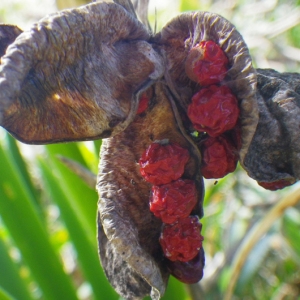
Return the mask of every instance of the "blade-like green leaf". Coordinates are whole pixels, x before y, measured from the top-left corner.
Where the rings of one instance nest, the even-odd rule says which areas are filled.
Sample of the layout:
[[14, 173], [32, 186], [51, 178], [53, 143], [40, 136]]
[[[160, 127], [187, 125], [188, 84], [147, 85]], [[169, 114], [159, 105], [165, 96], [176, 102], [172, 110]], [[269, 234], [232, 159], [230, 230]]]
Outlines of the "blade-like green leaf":
[[40, 218], [35, 206], [36, 201], [32, 200], [32, 195], [29, 191], [23, 178], [15, 163], [0, 144], [0, 214], [16, 245], [18, 247], [32, 274], [42, 291], [45, 299], [65, 300], [66, 299], [77, 299], [76, 293], [69, 277], [64, 273], [62, 265], [50, 242], [48, 235], [40, 220]]
[[162, 298], [162, 300], [175, 300], [173, 299], [187, 300], [191, 299], [187, 291], [185, 284], [182, 283], [176, 279], [172, 276], [171, 275], [168, 283], [168, 287], [165, 294]]
[[15, 298], [12, 296], [0, 286], [0, 299], [3, 300], [17, 300], [19, 299]]
[[[78, 262], [82, 269], [86, 279], [90, 284], [93, 290], [94, 298], [98, 300], [116, 299], [119, 297], [110, 286], [102, 270], [95, 245], [91, 243], [85, 230], [81, 225], [76, 216], [74, 209], [76, 203], [72, 203], [72, 199], [67, 199], [63, 191], [57, 183], [57, 181], [53, 174], [49, 165], [46, 161], [40, 161], [40, 165], [42, 172], [45, 185], [50, 197], [59, 207], [61, 217], [69, 232], [69, 235], [76, 249], [78, 257]], [[93, 221], [96, 227], [96, 210], [95, 208]], [[96, 236], [94, 238], [96, 242]]]
[[85, 229], [92, 244], [96, 245], [95, 235], [96, 237], [96, 228], [95, 224], [97, 203], [98, 197], [96, 191], [92, 189], [75, 174], [70, 170], [59, 160], [57, 156], [61, 155], [76, 161], [86, 167], [87, 166], [80, 152], [76, 143], [69, 143], [71, 144], [50, 145], [46, 147], [49, 154], [47, 161], [55, 172], [56, 177], [57, 175], [57, 185], [61, 188], [68, 199], [72, 199], [72, 201], [76, 215], [81, 224]]
[[[0, 235], [0, 262], [1, 270], [6, 270], [1, 272], [0, 273], [0, 286], [5, 290], [12, 296], [17, 299], [28, 300], [32, 299], [28, 291], [24, 281], [20, 276], [20, 274], [16, 265], [11, 259], [8, 253], [8, 249]], [[2, 299], [1, 297], [0, 295], [0, 299]]]

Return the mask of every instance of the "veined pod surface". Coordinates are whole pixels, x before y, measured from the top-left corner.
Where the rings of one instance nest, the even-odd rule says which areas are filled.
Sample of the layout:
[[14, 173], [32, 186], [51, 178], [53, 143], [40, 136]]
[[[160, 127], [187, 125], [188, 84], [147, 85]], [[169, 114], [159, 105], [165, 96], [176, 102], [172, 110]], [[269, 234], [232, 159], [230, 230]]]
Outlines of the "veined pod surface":
[[222, 17], [216, 14], [208, 12], [194, 12], [190, 13], [185, 13], [172, 20], [155, 36], [155, 40], [160, 46], [166, 58], [166, 79], [174, 94], [177, 95], [176, 99], [180, 107], [186, 112], [192, 97], [201, 87], [198, 83], [192, 81], [187, 75], [185, 71], [187, 58], [191, 50], [202, 41], [212, 41], [221, 47], [228, 59], [228, 70], [226, 76], [220, 83], [229, 87], [237, 98], [239, 103], [240, 113], [240, 121], [242, 142], [242, 146], [240, 152], [240, 160], [242, 164], [250, 142], [255, 131], [258, 120], [258, 109], [256, 101], [256, 72], [252, 65], [252, 61], [247, 47], [241, 35], [231, 23]]
[[[149, 109], [142, 115], [138, 115], [132, 124], [124, 131], [118, 135], [103, 141], [97, 187], [100, 198], [98, 207], [99, 211], [99, 245], [101, 260], [107, 275], [112, 284], [121, 295], [127, 299], [139, 299], [150, 293], [153, 299], [158, 299], [164, 294], [169, 274], [159, 241], [159, 237], [161, 232], [162, 222], [151, 213], [149, 207], [149, 200], [151, 193], [151, 184], [145, 180], [140, 173], [138, 161], [145, 149], [152, 143], [167, 140], [189, 150], [191, 156], [185, 167], [183, 177], [195, 180], [197, 189], [197, 204], [192, 214], [202, 217], [203, 185], [202, 178], [199, 173], [199, 155], [197, 147], [184, 137], [172, 109], [170, 102], [172, 98], [167, 94], [166, 89], [162, 84], [155, 84]], [[115, 272], [123, 265], [122, 272]]]
[[163, 66], [162, 59], [147, 41], [151, 37], [148, 29], [121, 6], [114, 3], [101, 2], [87, 5], [76, 9], [63, 11], [45, 18], [32, 27], [29, 31], [23, 32], [8, 48], [5, 55], [1, 58], [0, 77], [0, 125], [7, 129], [10, 133], [23, 142], [38, 144], [53, 142], [96, 139], [111, 136], [125, 129], [135, 116], [138, 104], [134, 99], [133, 95], [158, 79], [163, 74]]

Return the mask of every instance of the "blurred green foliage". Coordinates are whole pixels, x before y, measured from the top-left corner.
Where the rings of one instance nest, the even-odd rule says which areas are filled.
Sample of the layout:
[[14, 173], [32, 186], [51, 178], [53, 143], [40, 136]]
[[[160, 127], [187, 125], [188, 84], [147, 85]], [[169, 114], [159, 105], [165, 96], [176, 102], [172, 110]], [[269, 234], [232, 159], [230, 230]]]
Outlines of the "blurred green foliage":
[[[19, 300], [34, 299], [77, 299], [116, 300], [120, 298], [110, 286], [103, 272], [98, 259], [96, 239], [96, 216], [97, 196], [95, 190], [87, 185], [58, 159], [58, 154], [78, 162], [95, 173], [97, 169], [100, 141], [85, 143], [74, 143], [45, 146], [23, 146], [0, 130], [0, 299], [15, 299]], [[216, 299], [223, 299], [225, 294], [231, 299], [270, 299], [274, 300], [287, 299], [296, 299], [300, 297], [300, 215], [298, 205], [287, 207], [280, 214], [265, 230], [256, 226], [272, 215], [271, 209], [281, 201], [290, 199], [300, 189], [298, 184], [279, 192], [269, 192], [260, 187], [239, 167], [235, 172], [217, 182], [210, 180], [206, 180], [205, 215], [202, 221], [206, 259], [205, 277], [198, 285], [186, 286], [172, 277], [163, 300]], [[280, 71], [295, 71], [299, 69], [300, 12], [299, 1], [242, 1], [216, 0], [194, 1], [180, 0], [158, 8], [156, 17], [159, 21], [158, 28], [168, 21], [171, 13], [199, 9], [212, 11], [221, 14], [235, 24], [248, 44], [256, 66], [274, 68]], [[0, 21], [17, 23], [18, 12], [31, 21], [31, 6], [22, 1], [8, 1], [2, 0], [0, 6]], [[243, 246], [247, 248], [248, 254], [240, 267], [236, 268], [235, 263], [242, 252]], [[229, 287], [234, 273], [238, 276], [234, 289], [229, 292]], [[251, 233], [255, 230], [260, 238], [251, 246]], [[53, 3], [48, 2], [49, 13], [53, 8]], [[150, 19], [153, 25], [155, 18], [153, 11]], [[45, 9], [36, 14], [43, 16]]]

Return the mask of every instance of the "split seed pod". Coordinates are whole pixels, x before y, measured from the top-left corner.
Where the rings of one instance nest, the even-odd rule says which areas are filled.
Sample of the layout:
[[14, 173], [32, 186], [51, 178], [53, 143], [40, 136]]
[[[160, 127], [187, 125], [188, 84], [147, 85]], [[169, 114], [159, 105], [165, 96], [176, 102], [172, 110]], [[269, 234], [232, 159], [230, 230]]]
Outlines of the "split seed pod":
[[[117, 291], [126, 299], [140, 299], [151, 293], [152, 299], [159, 299], [164, 293], [169, 275], [164, 256], [158, 242], [161, 231], [162, 222], [151, 213], [149, 207], [149, 201], [152, 185], [145, 180], [140, 173], [139, 159], [151, 143], [167, 140], [189, 150], [191, 157], [187, 163], [182, 177], [195, 180], [197, 188], [197, 205], [192, 214], [202, 217], [202, 208], [203, 186], [202, 179], [199, 174], [199, 150], [185, 138], [180, 129], [180, 122], [176, 118], [171, 105], [172, 98], [162, 84], [155, 84], [150, 107], [143, 116], [137, 116], [125, 131], [114, 137], [104, 140], [102, 145], [98, 179], [99, 204], [98, 206], [101, 223], [98, 237], [101, 260], [108, 278]], [[122, 265], [122, 272], [118, 271]]]
[[199, 85], [189, 79], [185, 71], [187, 59], [191, 50], [202, 41], [212, 41], [219, 45], [224, 52], [228, 59], [228, 71], [224, 79], [221, 83], [229, 87], [238, 100], [240, 111], [240, 123], [242, 135], [242, 147], [240, 151], [240, 159], [242, 163], [256, 128], [258, 120], [258, 109], [256, 101], [256, 72], [252, 65], [252, 61], [247, 46], [242, 37], [233, 25], [228, 21], [219, 15], [207, 12], [194, 12], [192, 13], [184, 13], [171, 21], [156, 35], [155, 40], [161, 47], [166, 58], [166, 79], [181, 108], [186, 112], [187, 108], [191, 101], [192, 96], [199, 91]]

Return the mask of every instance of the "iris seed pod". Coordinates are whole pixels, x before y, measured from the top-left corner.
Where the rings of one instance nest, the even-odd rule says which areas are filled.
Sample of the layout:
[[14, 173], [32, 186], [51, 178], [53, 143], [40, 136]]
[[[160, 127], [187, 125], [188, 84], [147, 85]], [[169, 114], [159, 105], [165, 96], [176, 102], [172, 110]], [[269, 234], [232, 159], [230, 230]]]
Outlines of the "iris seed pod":
[[247, 46], [242, 37], [233, 25], [228, 21], [222, 17], [216, 14], [207, 12], [195, 12], [191, 13], [185, 13], [172, 20], [156, 35], [155, 40], [161, 47], [166, 59], [166, 79], [179, 104], [183, 109], [186, 112], [192, 97], [199, 89], [199, 85], [189, 79], [185, 72], [187, 56], [193, 47], [202, 41], [207, 41], [211, 40], [219, 45], [227, 57], [229, 62], [229, 69], [225, 78], [221, 83], [228, 86], [237, 98], [239, 103], [240, 112], [240, 119], [242, 135], [242, 147], [240, 153], [240, 159], [242, 163], [255, 130], [258, 120], [258, 110], [256, 100], [256, 72], [252, 65], [252, 61]]
[[[164, 293], [169, 275], [161, 248], [158, 241], [160, 237], [162, 222], [149, 211], [149, 201], [152, 185], [144, 179], [140, 173], [139, 159], [147, 147], [155, 141], [160, 141], [166, 138], [184, 148], [190, 149], [191, 157], [185, 167], [183, 177], [195, 180], [197, 191], [197, 205], [192, 213], [202, 217], [203, 186], [202, 179], [199, 174], [199, 155], [198, 150], [182, 133], [180, 129], [180, 120], [178, 124], [170, 103], [173, 100], [161, 84], [155, 84], [152, 101], [155, 105], [142, 116], [137, 116], [125, 131], [114, 137], [104, 140], [102, 145], [97, 188], [100, 196], [98, 207], [100, 224], [99, 241], [100, 257], [108, 278], [117, 291], [126, 299], [139, 299], [146, 295], [151, 294], [152, 299], [159, 299]], [[120, 265], [126, 265], [126, 278], [118, 272]], [[106, 243], [101, 242], [107, 239]], [[114, 258], [110, 259], [111, 254]]]

